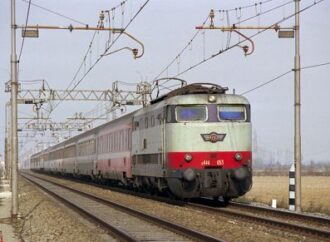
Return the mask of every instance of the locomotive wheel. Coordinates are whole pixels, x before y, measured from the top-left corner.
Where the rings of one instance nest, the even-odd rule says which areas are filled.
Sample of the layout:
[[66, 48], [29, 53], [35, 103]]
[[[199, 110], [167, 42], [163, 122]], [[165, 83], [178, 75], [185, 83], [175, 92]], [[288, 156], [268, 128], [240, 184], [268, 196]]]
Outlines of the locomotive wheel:
[[215, 196], [214, 198], [213, 196], [213, 201], [217, 202], [218, 200], [219, 202], [219, 196]]
[[223, 197], [223, 201], [225, 206], [227, 206], [229, 203], [231, 199], [230, 197]]

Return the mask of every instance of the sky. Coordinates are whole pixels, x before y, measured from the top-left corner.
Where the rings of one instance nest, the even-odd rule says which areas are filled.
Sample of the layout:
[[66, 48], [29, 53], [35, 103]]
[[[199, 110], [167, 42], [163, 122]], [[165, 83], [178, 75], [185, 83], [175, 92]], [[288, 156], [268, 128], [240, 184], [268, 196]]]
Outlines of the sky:
[[[224, 26], [238, 22], [252, 16], [259, 16], [240, 24], [243, 26], [268, 26], [285, 19], [294, 13], [294, 1], [277, 0], [251, 1], [226, 0], [222, 1], [210, 0], [199, 1], [195, 0], [150, 0], [126, 30], [144, 44], [145, 50], [143, 57], [134, 60], [130, 51], [125, 50], [103, 57], [77, 87], [77, 89], [111, 90], [112, 84], [116, 80], [130, 84], [154, 80], [173, 59], [173, 64], [159, 77], [174, 76], [222, 49], [235, 44], [244, 39], [233, 33], [223, 32], [219, 30], [200, 31], [191, 44], [187, 45], [196, 32], [195, 27], [202, 24], [211, 9], [220, 10], [234, 9], [227, 12], [215, 11], [215, 26]], [[246, 57], [241, 48], [235, 47], [178, 76], [191, 83], [198, 82], [215, 83], [229, 88], [229, 93], [244, 93], [293, 69], [295, 49], [294, 39], [279, 39], [275, 30], [267, 30], [259, 33], [252, 39], [255, 47], [254, 52]], [[294, 146], [294, 83], [293, 71], [286, 75], [245, 95], [251, 103], [255, 160], [276, 161], [286, 164], [292, 163]], [[24, 89], [40, 87], [40, 82], [30, 85], [32, 80], [45, 80], [52, 89], [66, 89], [82, 62], [93, 35], [94, 31], [39, 30], [39, 39], [25, 39], [19, 67], [19, 79]], [[327, 123], [330, 119], [329, 96], [329, 87], [330, 65], [323, 65], [318, 67], [302, 69], [301, 74], [302, 161], [308, 164], [311, 160], [329, 162], [330, 150], [330, 130]], [[100, 11], [110, 9], [118, 5], [120, 1], [99, 0], [97, 1], [79, 0], [66, 1], [32, 0], [33, 3], [70, 18], [61, 17], [32, 5], [29, 11], [28, 25], [82, 26], [80, 22], [93, 26], [97, 24]], [[300, 13], [301, 27], [300, 41], [301, 67], [307, 67], [330, 62], [330, 22], [329, 18], [330, 0], [325, 0]], [[2, 83], [0, 87], [0, 154], [3, 154], [5, 131], [5, 105], [10, 99], [10, 94], [4, 92], [5, 83], [10, 79], [10, 0], [0, 2], [0, 79]], [[62, 122], [73, 116], [75, 112], [88, 112], [96, 106], [96, 102], [62, 102], [53, 112], [51, 117], [53, 121]], [[126, 25], [145, 1], [139, 0], [129, 0], [119, 8], [111, 16], [112, 26], [119, 28]], [[96, 34], [91, 52], [87, 56], [86, 61], [78, 75], [77, 81], [97, 58], [102, 54], [109, 36], [107, 32]], [[48, 139], [45, 134], [38, 134], [33, 138], [20, 138], [20, 152], [32, 151], [39, 139]], [[27, 0], [16, 0], [16, 20], [18, 25], [24, 25], [26, 20], [28, 4]], [[124, 47], [140, 47], [135, 43], [122, 35], [110, 50], [114, 51]], [[31, 105], [18, 105], [19, 118], [31, 117], [35, 115]], [[294, 19], [290, 18], [280, 23], [281, 27], [293, 27]], [[19, 55], [22, 41], [21, 31], [17, 30], [17, 52]], [[301, 10], [319, 0], [305, 0], [301, 2]], [[250, 36], [256, 34], [255, 30], [243, 30], [243, 35]], [[134, 88], [134, 86], [121, 84], [120, 88], [124, 90]], [[187, 44], [186, 50], [176, 60], [175, 58]], [[267, 10], [286, 4], [266, 14]], [[247, 41], [240, 45], [250, 45]], [[18, 122], [27, 122], [22, 119]]]

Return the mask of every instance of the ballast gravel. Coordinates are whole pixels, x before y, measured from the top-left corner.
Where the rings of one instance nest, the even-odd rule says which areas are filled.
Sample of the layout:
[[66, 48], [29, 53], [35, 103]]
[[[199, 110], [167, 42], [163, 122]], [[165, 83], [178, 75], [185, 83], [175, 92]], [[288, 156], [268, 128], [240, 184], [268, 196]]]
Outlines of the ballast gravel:
[[115, 239], [111, 237], [103, 230], [99, 227], [80, 215], [37, 188], [29, 182], [22, 178], [19, 178], [19, 206], [20, 217], [15, 225], [16, 235], [21, 241], [32, 242], [54, 241], [59, 242], [92, 241], [94, 242], [115, 241]]
[[177, 206], [142, 198], [113, 191], [67, 180], [63, 180], [56, 178], [47, 176], [47, 179], [51, 179], [55, 181], [86, 192], [112, 200], [128, 207], [142, 211], [147, 213], [182, 225], [227, 241], [254, 241], [281, 241], [285, 242], [300, 241], [317, 241], [298, 234], [300, 233], [294, 234], [279, 229], [275, 229], [260, 225], [241, 221], [237, 219], [233, 219], [215, 214], [211, 215], [210, 213], [181, 206]]

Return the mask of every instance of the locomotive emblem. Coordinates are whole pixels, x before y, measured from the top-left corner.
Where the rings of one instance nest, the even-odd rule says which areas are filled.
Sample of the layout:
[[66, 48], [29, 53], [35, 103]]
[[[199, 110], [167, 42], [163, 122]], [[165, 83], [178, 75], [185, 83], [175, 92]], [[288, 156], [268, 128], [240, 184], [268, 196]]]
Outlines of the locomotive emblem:
[[219, 134], [215, 132], [211, 132], [210, 134], [201, 134], [202, 137], [204, 141], [209, 141], [213, 143], [220, 141], [223, 141], [226, 135], [227, 134]]

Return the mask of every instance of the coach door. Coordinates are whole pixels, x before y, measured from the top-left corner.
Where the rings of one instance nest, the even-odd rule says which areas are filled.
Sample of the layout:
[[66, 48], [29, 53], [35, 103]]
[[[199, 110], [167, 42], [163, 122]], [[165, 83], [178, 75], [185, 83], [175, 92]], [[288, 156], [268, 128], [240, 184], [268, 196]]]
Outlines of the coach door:
[[165, 139], [166, 137], [166, 131], [165, 126], [166, 128], [166, 123], [165, 118], [166, 120], [165, 114], [165, 110], [163, 110], [163, 112], [159, 114], [157, 118], [158, 118], [160, 125], [160, 130], [161, 144], [160, 148], [161, 154], [160, 158], [161, 160], [162, 168], [165, 169], [166, 152], [165, 148], [166, 149]]

